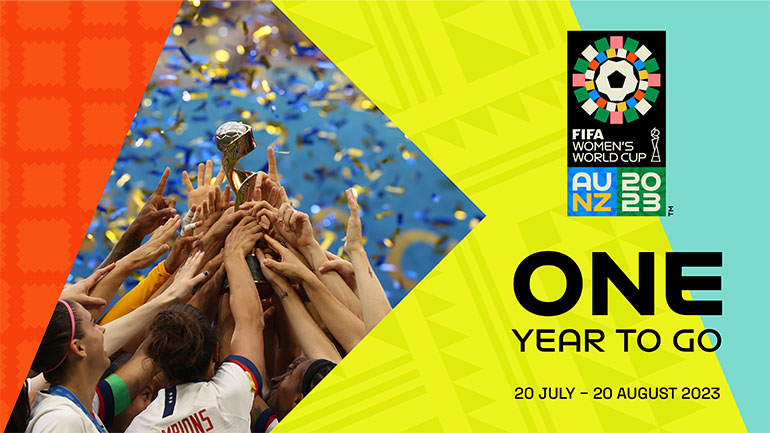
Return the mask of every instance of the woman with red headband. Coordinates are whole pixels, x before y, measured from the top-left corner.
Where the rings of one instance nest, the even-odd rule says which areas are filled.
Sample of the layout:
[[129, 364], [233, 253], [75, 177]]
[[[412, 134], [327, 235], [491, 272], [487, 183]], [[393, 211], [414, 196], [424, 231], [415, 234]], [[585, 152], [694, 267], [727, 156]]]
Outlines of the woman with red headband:
[[99, 418], [92, 413], [97, 384], [102, 374], [110, 365], [110, 360], [104, 349], [103, 327], [95, 323], [93, 316], [77, 302], [60, 300], [57, 304], [37, 354], [33, 362], [33, 369], [44, 373], [46, 380], [51, 384], [47, 393], [40, 392], [31, 410], [31, 418], [27, 428], [27, 432], [60, 431], [96, 431], [104, 433], [107, 431]]
[[[56, 306], [32, 365], [34, 371], [42, 372], [46, 380], [50, 385], [48, 391], [39, 392], [32, 407], [26, 431], [31, 433], [73, 431], [108, 433], [98, 414], [101, 402], [96, 389], [102, 375], [111, 363], [105, 349], [104, 328], [94, 321], [94, 317], [80, 303], [69, 300], [59, 300]], [[166, 307], [188, 298], [193, 287], [204, 279], [204, 274], [194, 275], [204, 255], [200, 252], [191, 257], [178, 270], [175, 282], [152, 305], [153, 309]]]

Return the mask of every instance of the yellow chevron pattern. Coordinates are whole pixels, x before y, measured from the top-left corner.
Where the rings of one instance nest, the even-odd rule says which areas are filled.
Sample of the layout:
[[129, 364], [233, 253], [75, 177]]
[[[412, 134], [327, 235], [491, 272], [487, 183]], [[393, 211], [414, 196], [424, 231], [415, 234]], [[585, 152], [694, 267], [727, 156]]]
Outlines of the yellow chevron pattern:
[[[680, 328], [704, 329], [700, 318], [674, 315], [664, 303], [663, 252], [671, 250], [658, 218], [566, 218], [566, 129], [566, 30], [579, 28], [569, 2], [514, 1], [274, 1], [278, 6], [487, 216], [279, 426], [277, 432], [304, 431], [506, 431], [746, 431], [715, 354], [675, 352], [669, 339]], [[562, 251], [579, 264], [584, 276], [584, 297], [569, 314], [549, 318], [526, 313], [514, 297], [512, 283], [515, 267], [530, 253], [542, 250]], [[590, 251], [606, 251], [630, 276], [638, 272], [637, 252], [656, 251], [656, 316], [640, 317], [617, 292], [610, 292], [610, 317], [590, 316]], [[521, 353], [511, 328], [600, 328], [606, 332], [605, 352]], [[714, 400], [593, 400], [594, 386], [720, 386], [721, 398]], [[661, 349], [650, 354], [633, 349], [624, 354], [614, 328], [654, 328], [664, 337]], [[514, 400], [514, 387], [573, 386], [592, 394], [570, 400]], [[563, 292], [564, 277], [541, 269], [533, 278], [533, 289], [538, 297], [555, 299]]]

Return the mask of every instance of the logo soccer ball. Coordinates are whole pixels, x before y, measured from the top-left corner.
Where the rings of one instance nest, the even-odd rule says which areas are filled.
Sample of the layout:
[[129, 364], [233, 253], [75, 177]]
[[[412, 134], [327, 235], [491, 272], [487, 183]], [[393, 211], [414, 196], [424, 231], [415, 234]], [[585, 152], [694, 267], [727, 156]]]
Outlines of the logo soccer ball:
[[610, 102], [620, 102], [624, 101], [636, 91], [638, 86], [639, 80], [635, 74], [633, 65], [625, 59], [621, 60], [608, 60], [599, 66], [597, 77], [595, 81], [596, 88], [599, 93], [605, 95]]

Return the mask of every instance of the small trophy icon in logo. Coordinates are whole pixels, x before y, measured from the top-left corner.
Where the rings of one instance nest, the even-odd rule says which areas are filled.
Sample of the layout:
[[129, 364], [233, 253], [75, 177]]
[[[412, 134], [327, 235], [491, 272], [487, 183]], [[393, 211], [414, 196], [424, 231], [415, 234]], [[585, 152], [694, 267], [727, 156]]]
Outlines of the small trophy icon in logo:
[[660, 131], [656, 128], [651, 129], [651, 140], [653, 148], [653, 154], [652, 152], [651, 162], [656, 163], [661, 161], [659, 150], [658, 143], [660, 136]]

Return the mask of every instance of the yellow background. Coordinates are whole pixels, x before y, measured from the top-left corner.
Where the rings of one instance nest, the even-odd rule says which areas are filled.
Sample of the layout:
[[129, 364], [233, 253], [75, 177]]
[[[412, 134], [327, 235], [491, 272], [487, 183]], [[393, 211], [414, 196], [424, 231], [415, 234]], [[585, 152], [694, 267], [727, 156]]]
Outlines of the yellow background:
[[[487, 216], [279, 426], [278, 431], [737, 431], [745, 429], [715, 354], [675, 352], [670, 341], [676, 329], [704, 329], [699, 317], [673, 315], [664, 303], [664, 251], [671, 251], [659, 218], [566, 218], [566, 31], [580, 29], [568, 2], [275, 1], [280, 8]], [[548, 319], [524, 311], [513, 295], [513, 273], [522, 259], [541, 249], [564, 252], [579, 264], [584, 278], [584, 296], [569, 313]], [[610, 317], [590, 315], [590, 252], [605, 251], [636, 281], [638, 251], [656, 252], [656, 315], [640, 317], [616, 291], [610, 289]], [[602, 328], [605, 332], [604, 353], [559, 353], [521, 352], [511, 327], [525, 331], [530, 328]], [[722, 394], [719, 400], [591, 400], [594, 386], [719, 386]], [[574, 386], [591, 394], [561, 401], [513, 400], [516, 386]], [[622, 352], [622, 340], [614, 335], [615, 328], [654, 328], [664, 340], [658, 351], [645, 354], [632, 345], [629, 353]], [[556, 299], [562, 292], [565, 280], [558, 273], [541, 270], [532, 279], [534, 293], [544, 299]]]

